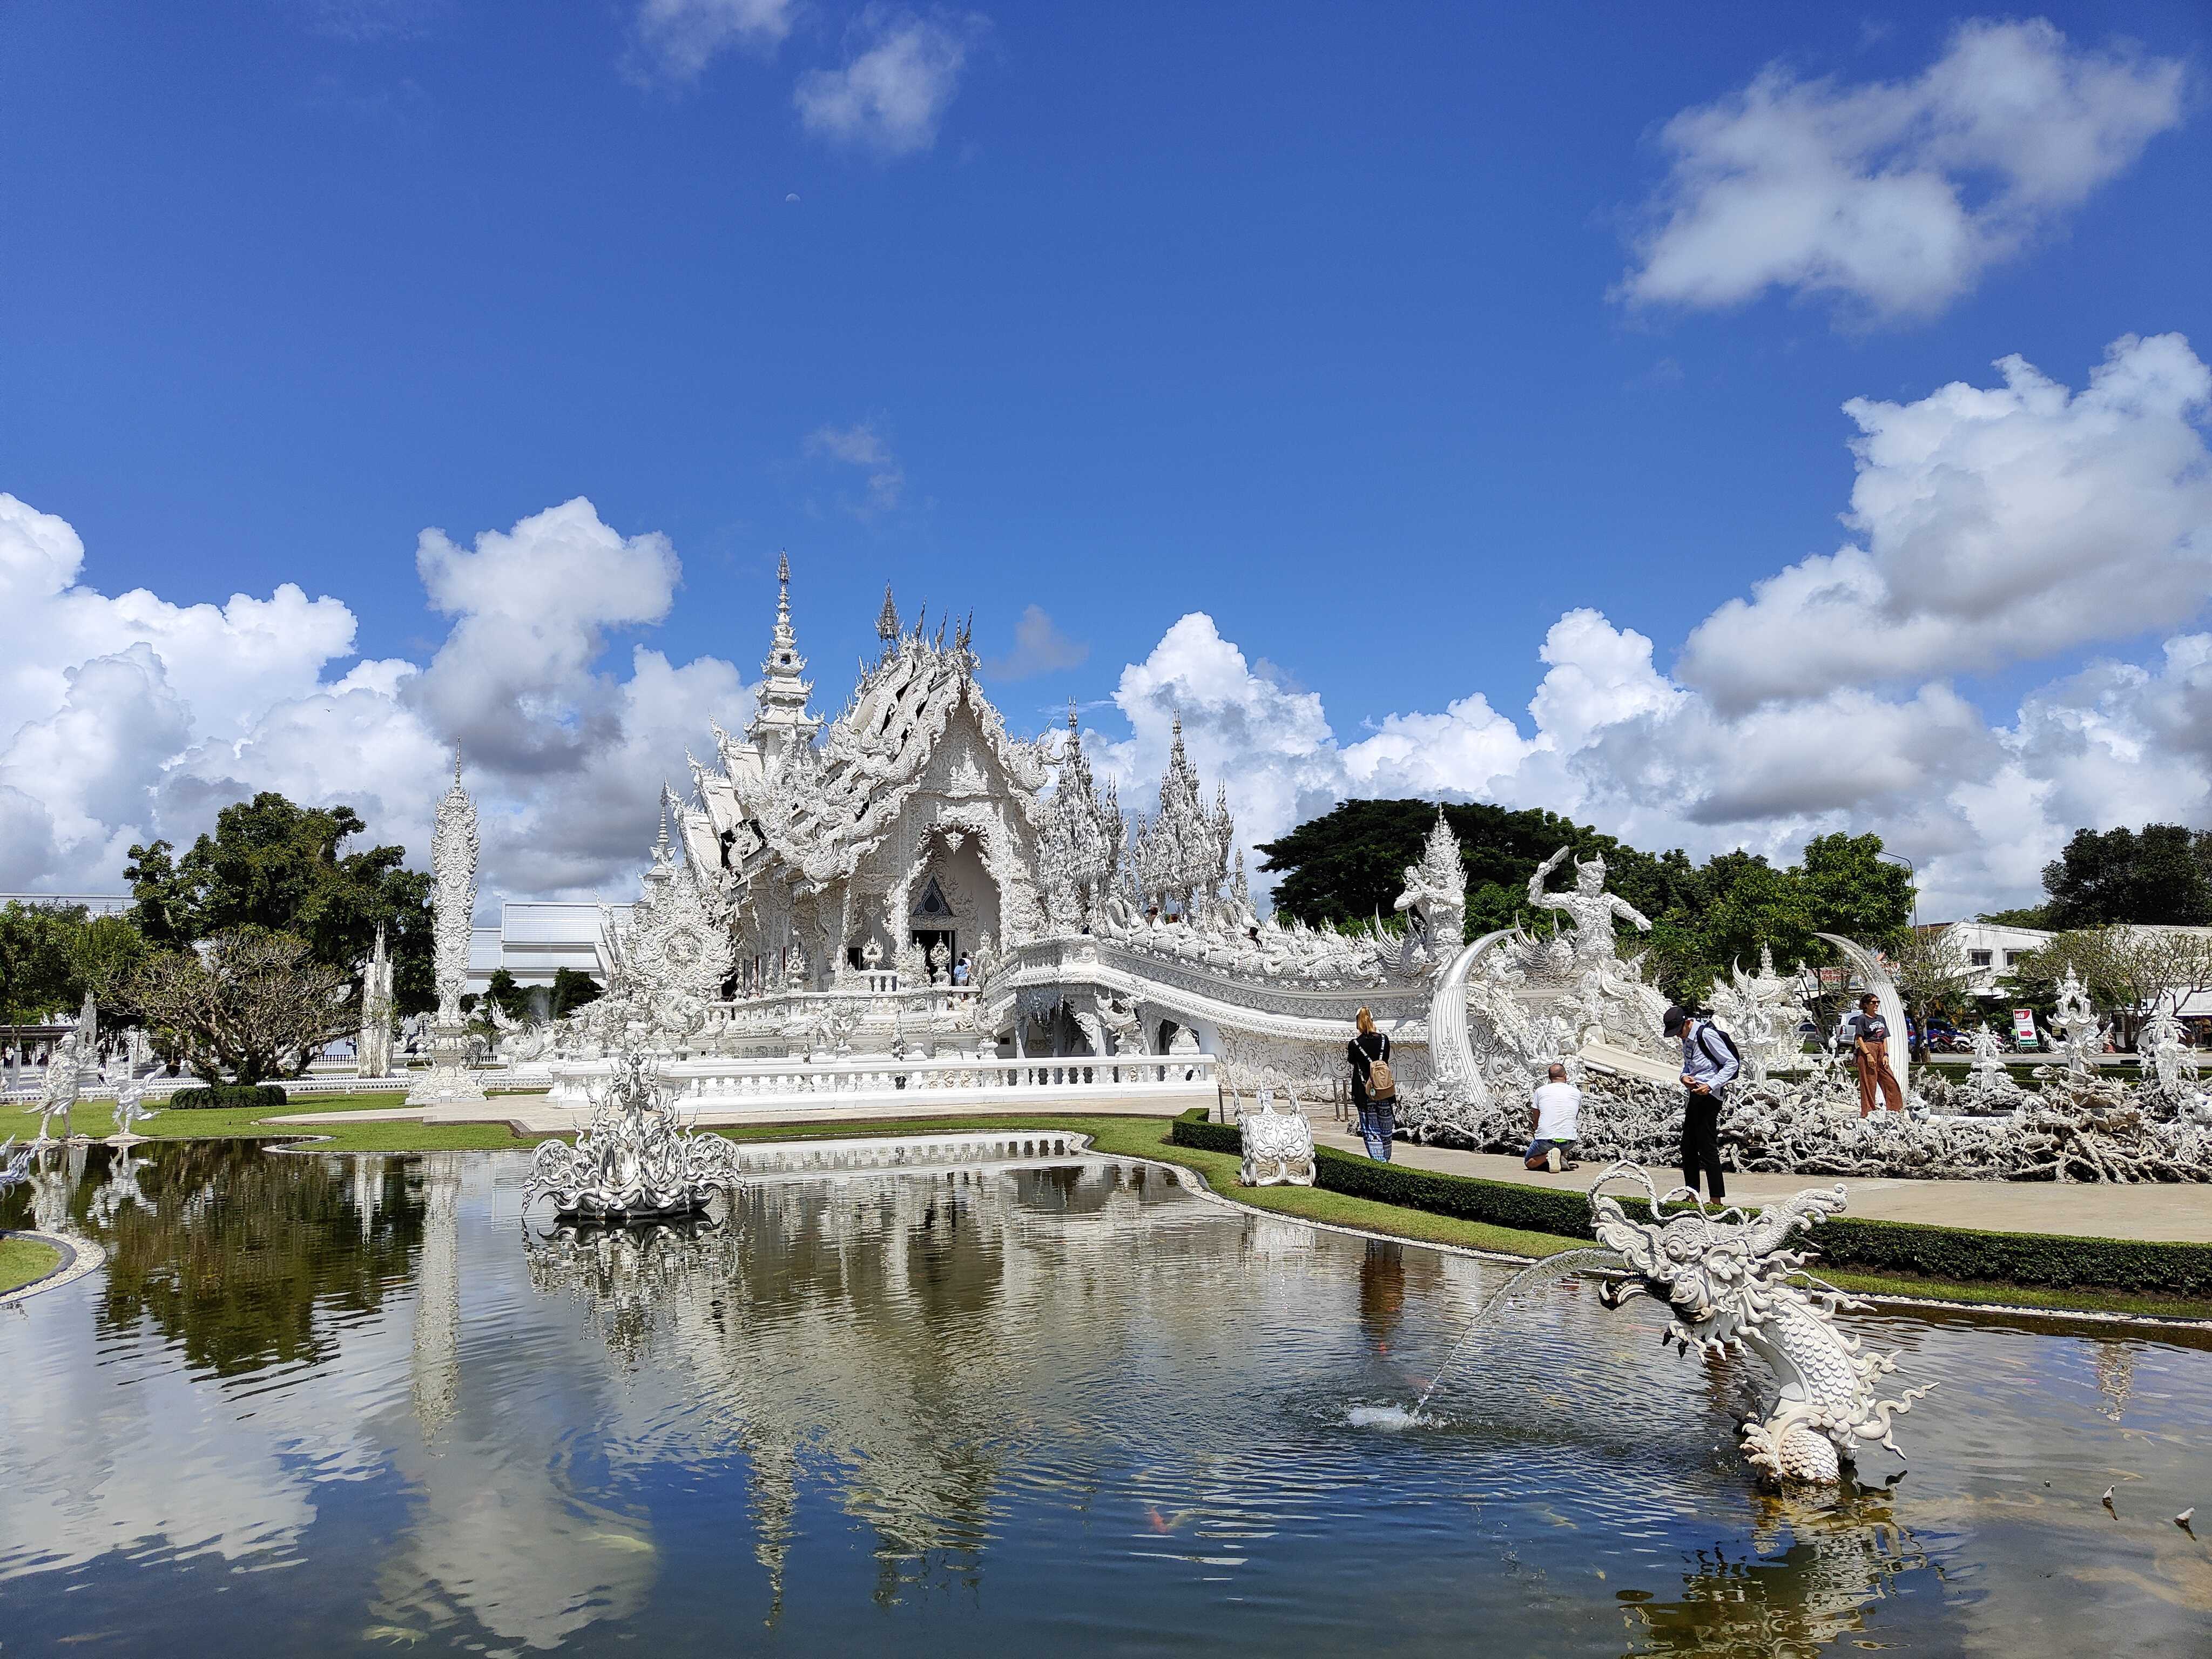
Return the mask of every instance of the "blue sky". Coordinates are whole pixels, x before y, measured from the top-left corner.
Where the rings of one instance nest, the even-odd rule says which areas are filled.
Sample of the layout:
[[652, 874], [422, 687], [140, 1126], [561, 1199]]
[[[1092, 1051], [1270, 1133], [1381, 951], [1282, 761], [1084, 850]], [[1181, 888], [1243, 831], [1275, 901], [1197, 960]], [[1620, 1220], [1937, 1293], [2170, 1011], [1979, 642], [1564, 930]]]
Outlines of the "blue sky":
[[[827, 0], [647, 0], [560, 8], [462, 0], [15, 8], [0, 15], [0, 487], [83, 548], [79, 588], [174, 608], [293, 584], [343, 603], [347, 647], [164, 719], [158, 742], [73, 795], [40, 769], [83, 730], [115, 736], [125, 702], [98, 703], [58, 659], [0, 714], [41, 728], [0, 770], [29, 799], [0, 836], [0, 882], [113, 885], [120, 845], [144, 833], [186, 833], [228, 782], [344, 790], [254, 753], [258, 700], [299, 702], [356, 659], [422, 666], [456, 650], [459, 611], [427, 605], [417, 536], [428, 526], [465, 548], [580, 495], [623, 544], [664, 535], [681, 576], [659, 618], [619, 599], [552, 624], [605, 653], [556, 684], [495, 672], [489, 705], [410, 690], [398, 667], [380, 691], [421, 717], [356, 784], [413, 836], [408, 770], [506, 708], [635, 739], [613, 772], [576, 741], [523, 744], [492, 781], [517, 846], [582, 812], [604, 819], [670, 757], [620, 708], [635, 646], [751, 679], [765, 643], [778, 549], [790, 549], [818, 701], [835, 706], [890, 580], [904, 605], [973, 611], [994, 691], [1018, 728], [1073, 696], [1111, 757], [1157, 775], [1157, 703], [1189, 702], [1205, 761], [1245, 793], [1255, 835], [1352, 787], [1552, 802], [1644, 840], [1788, 848], [1808, 827], [1878, 827], [1951, 860], [1960, 902], [2017, 890], [2103, 785], [2021, 773], [2042, 789], [2043, 840], [1994, 851], [1960, 799], [2020, 767], [2022, 701], [2089, 661], [2156, 664], [2203, 598], [2185, 580], [2087, 631], [2021, 620], [2016, 638], [1957, 670], [1926, 657], [1832, 665], [1817, 690], [1910, 711], [1931, 684], [1965, 708], [1924, 720], [1984, 760], [1924, 787], [1719, 801], [1680, 781], [1748, 742], [1826, 743], [1832, 726], [1741, 726], [1772, 684], [1716, 690], [1721, 637], [1686, 680], [1686, 640], [1723, 603], [1853, 537], [1850, 398], [1903, 406], [1955, 382], [2002, 386], [1995, 360], [2015, 354], [2076, 392], [2117, 340], [2176, 333], [2210, 354], [2212, 125], [2201, 111], [2208, 15], [2200, 5], [2048, 8], [2004, 38], [2074, 79], [2087, 161], [2015, 161], [1958, 137], [1959, 100], [2002, 103], [1959, 41], [1972, 13], [1810, 9], [1140, 7], [967, 11], [828, 4]], [[1899, 88], [1896, 127], [1843, 158], [1867, 178], [1948, 179], [1982, 240], [1949, 281], [1665, 269], [1668, 219], [1701, 190], [1667, 123], [1698, 109], [1765, 143], [1732, 101], [1766, 76], [1798, 98], [1785, 137], [1874, 131], [1893, 117], [1860, 106], [1868, 88]], [[1559, 745], [1563, 770], [1503, 772], [1340, 761], [1391, 716], [1442, 710], [1473, 695], [1531, 734], [1542, 642], [1582, 606], [1651, 642], [1637, 719], [1692, 696], [1736, 724], [1675, 748], [1665, 813], [1633, 810], [1656, 787], [1635, 766]], [[610, 879], [635, 824], [505, 872], [515, 888], [583, 890]], [[1214, 686], [1163, 636], [1190, 611], [1237, 648], [1261, 689]], [[2198, 491], [2148, 533], [2178, 564], [2212, 560]], [[175, 688], [195, 673], [152, 628], [135, 672]], [[486, 580], [526, 590], [559, 565], [524, 549]], [[1775, 182], [1793, 200], [1832, 184], [1833, 156]], [[129, 656], [128, 620], [89, 635], [83, 659]], [[2190, 814], [2195, 793], [2153, 790], [2128, 811]], [[702, 669], [683, 708], [727, 699], [730, 678]], [[502, 599], [497, 627], [528, 636], [527, 599]], [[1921, 599], [1890, 568], [1892, 623]]]

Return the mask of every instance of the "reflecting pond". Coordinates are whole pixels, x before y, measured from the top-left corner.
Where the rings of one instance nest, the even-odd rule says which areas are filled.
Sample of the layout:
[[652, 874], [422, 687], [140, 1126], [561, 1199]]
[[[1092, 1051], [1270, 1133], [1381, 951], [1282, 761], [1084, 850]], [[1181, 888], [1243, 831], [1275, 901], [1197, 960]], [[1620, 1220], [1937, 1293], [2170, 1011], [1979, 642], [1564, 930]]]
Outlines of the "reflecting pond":
[[1669, 1654], [2212, 1652], [2212, 1553], [2171, 1517], [2212, 1496], [2212, 1356], [2184, 1331], [1881, 1314], [1858, 1327], [1937, 1392], [1898, 1425], [1911, 1467], [1871, 1449], [1859, 1488], [1821, 1503], [1756, 1495], [1733, 1449], [1732, 1416], [1759, 1368], [1662, 1351], [1650, 1304], [1605, 1312], [1588, 1283], [1534, 1289], [1438, 1392], [1436, 1425], [1389, 1434], [1352, 1425], [1357, 1407], [1407, 1402], [1505, 1267], [1253, 1216], [1198, 1195], [1156, 1169], [1099, 1160], [759, 1182], [721, 1225], [613, 1240], [524, 1225], [520, 1154], [347, 1158], [203, 1143], [73, 1150], [0, 1210], [0, 1224], [62, 1218], [108, 1248], [106, 1268], [0, 1317], [9, 1415], [0, 1456], [0, 1653], [473, 1651]]

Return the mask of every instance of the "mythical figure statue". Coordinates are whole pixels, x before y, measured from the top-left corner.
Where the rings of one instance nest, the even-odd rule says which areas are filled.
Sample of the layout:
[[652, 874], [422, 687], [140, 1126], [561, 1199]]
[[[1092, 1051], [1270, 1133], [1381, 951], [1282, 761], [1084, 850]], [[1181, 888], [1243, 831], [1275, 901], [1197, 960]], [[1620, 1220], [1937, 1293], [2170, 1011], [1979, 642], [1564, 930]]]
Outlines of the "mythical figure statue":
[[2085, 987], [2070, 964], [2060, 981], [2056, 1000], [2056, 1021], [2059, 1035], [2059, 1047], [2066, 1057], [2069, 1070], [2077, 1074], [2093, 1073], [2097, 1070], [2097, 1056], [2101, 1054], [2106, 1029], [2097, 1018]]
[[131, 1054], [123, 1061], [119, 1076], [112, 1077], [115, 1091], [112, 1136], [109, 1144], [127, 1146], [144, 1138], [137, 1133], [137, 1124], [159, 1114], [143, 1108], [143, 1080], [137, 1077], [134, 1041]]
[[1402, 977], [1434, 970], [1457, 951], [1462, 942], [1466, 903], [1466, 872], [1459, 846], [1439, 804], [1436, 823], [1426, 841], [1420, 862], [1406, 867], [1403, 889], [1393, 908], [1407, 918], [1407, 947], [1396, 964]]
[[1745, 1079], [1753, 1084], [1764, 1083], [1772, 1071], [1783, 1068], [1796, 1059], [1800, 1049], [1799, 1028], [1810, 1017], [1794, 994], [1792, 981], [1775, 971], [1771, 946], [1762, 945], [1759, 971], [1747, 975], [1739, 963], [1733, 963], [1729, 979], [1717, 981], [1712, 991], [1715, 1011], [1741, 1052]]
[[1577, 965], [1613, 964], [1618, 958], [1613, 922], [1616, 917], [1642, 931], [1650, 932], [1651, 921], [1626, 901], [1604, 890], [1607, 868], [1602, 857], [1575, 863], [1576, 884], [1573, 892], [1553, 893], [1545, 890], [1546, 879], [1571, 855], [1571, 847], [1562, 847], [1543, 863], [1530, 878], [1528, 890], [1530, 903], [1540, 908], [1565, 912], [1576, 926], [1571, 942]]
[[[88, 991], [76, 1025], [56, 1042], [46, 1068], [40, 1099], [32, 1109], [40, 1114], [40, 1126], [33, 1145], [53, 1139], [71, 1139], [71, 1115], [87, 1079], [99, 1076], [96, 1054], [97, 1012], [94, 999]], [[57, 1116], [61, 1120], [62, 1131], [58, 1138], [50, 1134], [51, 1124]]]
[[1311, 1126], [1293, 1099], [1288, 1110], [1276, 1110], [1274, 1089], [1263, 1085], [1259, 1090], [1255, 1107], [1241, 1117], [1243, 1156], [1239, 1183], [1247, 1187], [1277, 1184], [1314, 1185], [1315, 1177], [1315, 1147]]
[[1689, 1197], [1697, 1206], [1662, 1221], [1636, 1221], [1603, 1187], [1619, 1179], [1640, 1182], [1656, 1217], [1662, 1199], [1647, 1173], [1632, 1164], [1617, 1164], [1590, 1190], [1593, 1229], [1601, 1248], [1617, 1254], [1635, 1278], [1607, 1285], [1601, 1297], [1609, 1307], [1639, 1294], [1665, 1301], [1672, 1313], [1664, 1340], [1720, 1358], [1732, 1345], [1764, 1358], [1780, 1384], [1778, 1398], [1763, 1418], [1742, 1425], [1743, 1452], [1765, 1482], [1834, 1483], [1860, 1441], [1874, 1441], [1896, 1452], [1889, 1419], [1936, 1385], [1905, 1389], [1895, 1401], [1878, 1397], [1875, 1380], [1896, 1370], [1895, 1355], [1869, 1352], [1835, 1323], [1836, 1315], [1869, 1308], [1802, 1270], [1811, 1251], [1788, 1248], [1793, 1235], [1845, 1206], [1844, 1188], [1810, 1189], [1765, 1206], [1752, 1219], [1734, 1206], [1713, 1212], [1686, 1188], [1675, 1188], [1666, 1198]]
[[2147, 1068], [2160, 1091], [2177, 1094], [2196, 1085], [2201, 1069], [2190, 1048], [2187, 1032], [2173, 1010], [2160, 1006], [2146, 1024], [2138, 1040], [2138, 1048], [2148, 1061]]
[[1978, 1101], [2008, 1099], [2018, 1096], [2019, 1088], [2002, 1057], [2002, 1042], [1995, 1031], [1985, 1023], [1977, 1029], [1972, 1039], [1970, 1091]]

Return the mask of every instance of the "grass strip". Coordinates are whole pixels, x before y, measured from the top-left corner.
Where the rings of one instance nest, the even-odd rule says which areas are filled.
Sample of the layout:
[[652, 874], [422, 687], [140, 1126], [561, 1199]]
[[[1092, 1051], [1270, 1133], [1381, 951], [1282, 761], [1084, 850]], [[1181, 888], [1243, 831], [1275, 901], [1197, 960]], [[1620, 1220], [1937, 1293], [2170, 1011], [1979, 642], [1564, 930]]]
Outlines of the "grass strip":
[[0, 1294], [11, 1292], [53, 1272], [61, 1263], [61, 1252], [41, 1241], [15, 1237], [0, 1238]]
[[[1820, 1224], [1814, 1236], [1824, 1275], [1846, 1289], [1979, 1304], [2072, 1309], [2212, 1319], [2212, 1246], [1997, 1232], [1878, 1220], [1832, 1218]], [[1580, 1247], [1592, 1238], [1585, 1194], [1379, 1164], [1328, 1147], [1316, 1154], [1316, 1187], [1414, 1209], [1562, 1238], [1560, 1248]], [[1179, 1145], [1222, 1152], [1237, 1144], [1237, 1128], [1187, 1115], [1174, 1121], [1170, 1133]], [[1623, 1200], [1631, 1213], [1649, 1214], [1641, 1200]]]

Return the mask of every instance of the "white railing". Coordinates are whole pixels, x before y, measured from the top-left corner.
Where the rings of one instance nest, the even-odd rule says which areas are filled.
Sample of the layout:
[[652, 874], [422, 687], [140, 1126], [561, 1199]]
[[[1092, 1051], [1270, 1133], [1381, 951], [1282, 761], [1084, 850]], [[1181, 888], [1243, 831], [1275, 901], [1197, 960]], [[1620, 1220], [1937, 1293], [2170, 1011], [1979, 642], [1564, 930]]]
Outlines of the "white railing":
[[[737, 1106], [867, 1096], [904, 1101], [926, 1094], [1025, 1098], [1073, 1090], [1129, 1094], [1211, 1093], [1216, 1087], [1218, 1061], [1212, 1055], [1131, 1055], [1042, 1057], [955, 1056], [902, 1060], [879, 1055], [818, 1060], [799, 1059], [699, 1059], [665, 1062], [658, 1074], [684, 1107]], [[556, 1062], [552, 1068], [552, 1099], [572, 1103], [583, 1102], [588, 1087], [611, 1071], [611, 1061]]]

